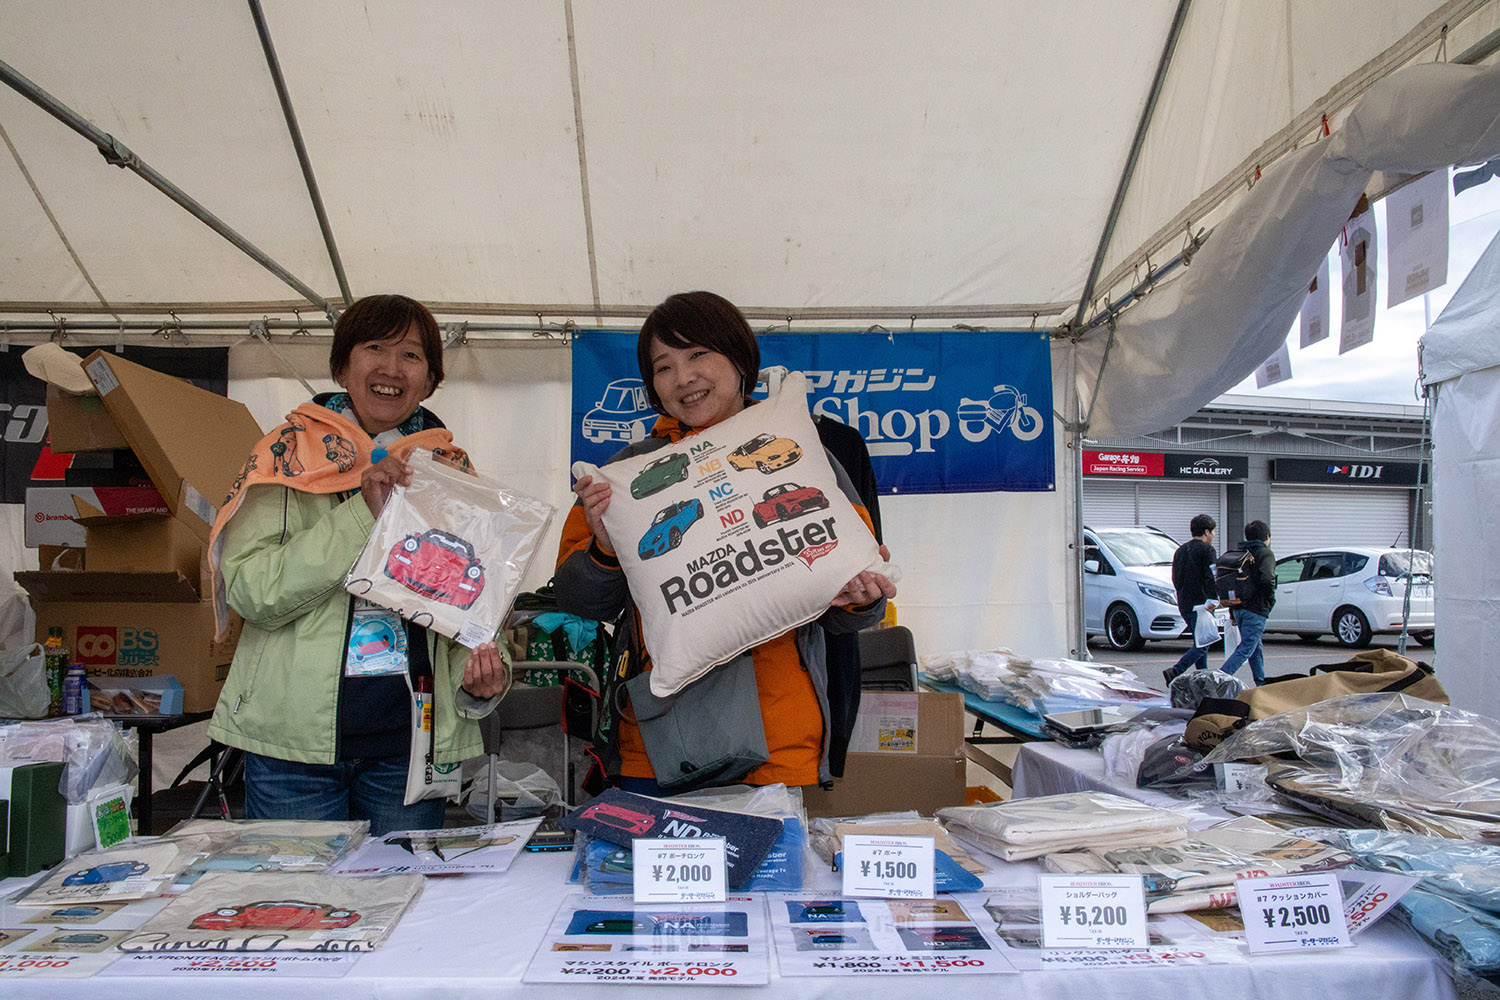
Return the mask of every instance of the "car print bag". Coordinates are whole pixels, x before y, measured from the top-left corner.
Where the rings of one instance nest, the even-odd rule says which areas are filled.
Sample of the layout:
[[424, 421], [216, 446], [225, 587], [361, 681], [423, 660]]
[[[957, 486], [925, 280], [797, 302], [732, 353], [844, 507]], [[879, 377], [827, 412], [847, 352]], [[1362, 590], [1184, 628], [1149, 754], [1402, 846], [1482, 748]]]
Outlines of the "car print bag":
[[598, 467], [580, 462], [572, 466], [575, 477], [600, 476], [613, 486], [604, 521], [642, 620], [646, 645], [651, 654], [650, 690], [665, 698], [743, 651], [819, 617], [847, 583], [863, 570], [879, 571], [895, 581], [899, 571], [882, 560], [876, 540], [841, 488], [807, 409], [805, 377], [792, 372], [776, 396], [667, 447]]
[[345, 579], [348, 592], [394, 611], [410, 621], [454, 639], [471, 648], [495, 638], [555, 510], [550, 505], [510, 489], [491, 479], [461, 471], [421, 449], [410, 453], [411, 483], [393, 489], [364, 549]]

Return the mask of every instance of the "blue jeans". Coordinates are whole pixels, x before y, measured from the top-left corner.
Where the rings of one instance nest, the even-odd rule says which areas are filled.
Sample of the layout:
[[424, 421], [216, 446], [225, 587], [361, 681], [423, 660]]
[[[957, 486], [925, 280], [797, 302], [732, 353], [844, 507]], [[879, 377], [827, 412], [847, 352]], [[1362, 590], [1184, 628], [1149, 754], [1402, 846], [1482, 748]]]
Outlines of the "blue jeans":
[[1240, 631], [1240, 642], [1221, 667], [1225, 673], [1232, 674], [1248, 660], [1253, 679], [1258, 686], [1265, 682], [1262, 638], [1267, 622], [1266, 617], [1244, 609], [1238, 609], [1233, 612], [1234, 620]]
[[1170, 669], [1175, 676], [1195, 667], [1199, 669], [1206, 669], [1208, 664], [1208, 647], [1194, 645], [1189, 648]]
[[370, 758], [324, 765], [302, 763], [245, 752], [245, 819], [338, 820], [369, 820], [371, 836], [379, 836], [394, 830], [437, 829], [443, 825], [446, 808], [444, 799], [424, 800], [409, 806], [403, 805], [408, 769], [408, 757]]

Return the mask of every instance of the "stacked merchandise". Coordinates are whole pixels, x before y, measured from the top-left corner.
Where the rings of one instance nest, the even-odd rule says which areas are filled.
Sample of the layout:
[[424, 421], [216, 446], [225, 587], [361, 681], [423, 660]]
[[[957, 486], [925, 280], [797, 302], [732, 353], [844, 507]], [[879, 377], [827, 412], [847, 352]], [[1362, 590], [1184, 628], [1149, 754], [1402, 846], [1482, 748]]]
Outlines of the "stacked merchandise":
[[934, 679], [954, 683], [988, 701], [1007, 703], [1038, 714], [1108, 704], [1143, 702], [1160, 699], [1161, 695], [1143, 684], [1133, 672], [1117, 666], [1064, 659], [1027, 659], [1006, 651], [963, 651], [921, 660], [922, 672]]
[[264, 872], [311, 872], [325, 870], [343, 858], [367, 837], [369, 822], [246, 820], [193, 820], [181, 822], [169, 832], [169, 837], [200, 835], [208, 839], [204, 856], [192, 863], [182, 874], [180, 881], [191, 882], [211, 871]]
[[1178, 813], [1153, 807], [1116, 795], [1099, 792], [1078, 792], [975, 806], [949, 807], [936, 813], [955, 836], [1005, 860], [1017, 861], [1068, 850], [1096, 848], [1102, 850], [1175, 844], [1186, 839], [1188, 818]]
[[79, 854], [62, 862], [27, 892], [18, 902], [21, 906], [57, 906], [71, 904], [132, 901], [157, 897], [168, 889], [181, 873], [207, 846], [207, 838], [198, 836], [126, 842], [110, 849]]
[[932, 837], [934, 844], [934, 889], [940, 893], [978, 891], [983, 883], [979, 877], [985, 870], [984, 866], [967, 853], [937, 820], [923, 818], [915, 811], [842, 818], [819, 818], [812, 822], [811, 850], [822, 860], [837, 869], [842, 867], [843, 837], [850, 835], [886, 837]]
[[401, 917], [421, 893], [423, 878], [417, 875], [394, 875], [371, 879], [348, 879], [319, 874], [218, 872], [206, 874], [117, 946], [125, 952], [199, 952], [270, 951], [363, 952], [383, 944]]
[[1076, 850], [1045, 855], [1041, 863], [1049, 871], [1067, 874], [1136, 874], [1143, 876], [1148, 913], [1179, 912], [1237, 905], [1234, 883], [1240, 877], [1288, 875], [1346, 867], [1355, 862], [1351, 853], [1296, 836], [1253, 818], [1240, 818], [1194, 833], [1187, 839], [1168, 846], [1152, 845], [1128, 848]]
[[1400, 899], [1399, 910], [1417, 932], [1450, 961], [1460, 982], [1470, 977], [1485, 981], [1490, 988], [1500, 988], [1500, 847], [1429, 836], [1369, 830], [1322, 830], [1306, 832], [1352, 852], [1361, 868], [1421, 877], [1423, 881]]
[[1228, 737], [1203, 760], [1205, 764], [1268, 757], [1281, 758], [1269, 765], [1266, 781], [1281, 799], [1347, 827], [1364, 827], [1461, 839], [1500, 839], [1500, 806], [1495, 790], [1500, 782], [1500, 722], [1470, 713], [1396, 693], [1345, 695], [1253, 722]]

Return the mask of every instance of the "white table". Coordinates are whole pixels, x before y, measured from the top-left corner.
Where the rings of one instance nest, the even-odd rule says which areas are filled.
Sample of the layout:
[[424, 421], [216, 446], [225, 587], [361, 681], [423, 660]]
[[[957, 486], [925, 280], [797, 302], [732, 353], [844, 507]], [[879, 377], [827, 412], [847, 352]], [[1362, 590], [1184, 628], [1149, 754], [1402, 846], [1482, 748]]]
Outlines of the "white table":
[[1156, 790], [1137, 788], [1133, 782], [1106, 777], [1103, 756], [1098, 750], [1073, 749], [1054, 742], [1036, 742], [1021, 745], [1012, 768], [1014, 799], [1084, 791], [1105, 791], [1147, 804], [1186, 813], [1189, 817], [1189, 830], [1201, 829], [1232, 817], [1220, 807], [1176, 798]]
[[[522, 855], [505, 875], [429, 879], [422, 897], [381, 949], [361, 956], [344, 979], [217, 980], [211, 985], [166, 977], [75, 980], [32, 978], [6, 979], [0, 991], [7, 1000], [77, 997], [92, 989], [117, 1000], [153, 1000], [192, 993], [222, 1000], [341, 1000], [346, 997], [403, 1000], [443, 997], [498, 998], [608, 996], [624, 1000], [643, 995], [640, 987], [525, 985], [520, 979], [563, 895], [578, 889], [564, 883], [572, 853]], [[1000, 994], [1058, 999], [1217, 997], [1337, 998], [1454, 1000], [1453, 985], [1430, 950], [1414, 934], [1387, 920], [1360, 935], [1358, 947], [1344, 951], [1253, 958], [1248, 964], [1153, 969], [1043, 971], [1011, 976], [952, 977], [940, 983], [944, 1000], [992, 1000]], [[856, 979], [779, 978], [773, 959], [772, 995], [791, 1000], [863, 1000], [900, 991], [919, 994], [938, 985], [930, 979], [899, 985], [889, 977], [876, 984]], [[1038, 870], [1035, 862], [999, 866], [986, 880], [993, 886], [1028, 883]], [[756, 993], [755, 987], [693, 986], [690, 992], [726, 998]], [[0, 906], [0, 924], [13, 927], [14, 908]], [[9, 893], [24, 884], [21, 879], [0, 883], [0, 892]], [[819, 887], [837, 885], [831, 873], [819, 872]]]

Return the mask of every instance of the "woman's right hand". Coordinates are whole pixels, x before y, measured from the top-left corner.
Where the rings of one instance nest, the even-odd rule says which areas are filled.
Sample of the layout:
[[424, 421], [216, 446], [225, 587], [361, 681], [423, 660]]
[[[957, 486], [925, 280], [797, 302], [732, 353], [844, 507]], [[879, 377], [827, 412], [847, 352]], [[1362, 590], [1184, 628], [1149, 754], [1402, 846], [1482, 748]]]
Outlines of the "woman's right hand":
[[612, 494], [612, 487], [607, 480], [584, 476], [574, 484], [573, 490], [580, 500], [586, 520], [600, 548], [611, 553], [615, 551], [603, 522], [603, 516], [609, 505]]
[[361, 476], [361, 495], [373, 515], [378, 518], [389, 496], [397, 485], [409, 485], [411, 477], [410, 469], [403, 460], [393, 455], [388, 455], [379, 462], [372, 465], [365, 469]]

